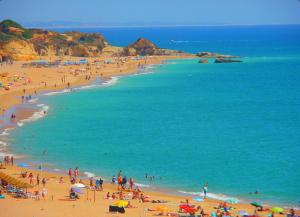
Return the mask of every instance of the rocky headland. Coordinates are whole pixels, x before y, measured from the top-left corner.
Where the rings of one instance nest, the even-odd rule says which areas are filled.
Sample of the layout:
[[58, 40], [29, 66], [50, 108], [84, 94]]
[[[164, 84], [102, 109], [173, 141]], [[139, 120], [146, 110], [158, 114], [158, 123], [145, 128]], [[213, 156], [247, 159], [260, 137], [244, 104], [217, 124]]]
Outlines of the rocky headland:
[[11, 60], [29, 60], [38, 59], [44, 56], [62, 56], [85, 57], [96, 57], [104, 54], [108, 54], [112, 56], [158, 55], [179, 55], [183, 52], [158, 48], [154, 43], [144, 38], [140, 38], [135, 42], [125, 47], [116, 47], [109, 44], [102, 34], [98, 33], [86, 33], [71, 31], [73, 32], [60, 33], [53, 31], [38, 29], [28, 29], [11, 20], [5, 20], [0, 23], [0, 61]]

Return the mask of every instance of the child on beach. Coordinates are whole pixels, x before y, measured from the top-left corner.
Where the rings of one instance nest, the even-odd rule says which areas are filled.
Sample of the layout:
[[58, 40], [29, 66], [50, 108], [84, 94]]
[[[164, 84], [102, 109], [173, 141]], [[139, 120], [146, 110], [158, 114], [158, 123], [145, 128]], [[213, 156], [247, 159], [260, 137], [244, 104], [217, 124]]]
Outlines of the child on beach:
[[44, 188], [43, 187], [42, 193], [42, 197], [45, 201], [45, 197], [47, 193], [47, 190]]
[[35, 195], [35, 199], [38, 200], [40, 200], [39, 190], [35, 190], [37, 191], [34, 191]]
[[110, 192], [109, 191], [106, 195], [106, 199], [112, 199], [111, 194], [110, 196]]

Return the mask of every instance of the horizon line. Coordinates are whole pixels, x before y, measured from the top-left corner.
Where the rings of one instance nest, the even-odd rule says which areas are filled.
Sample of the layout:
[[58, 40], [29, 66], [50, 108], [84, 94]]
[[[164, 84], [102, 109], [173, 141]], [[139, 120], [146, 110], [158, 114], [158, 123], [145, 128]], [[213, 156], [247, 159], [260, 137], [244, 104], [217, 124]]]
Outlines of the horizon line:
[[93, 28], [158, 28], [185, 27], [230, 27], [235, 26], [239, 27], [246, 26], [295, 26], [300, 25], [300, 23], [290, 24], [273, 23], [271, 24], [177, 24], [172, 25], [174, 24], [148, 25], [53, 25], [55, 26], [47, 25], [43, 26], [43, 25], [38, 26], [28, 25], [23, 25], [27, 28], [48, 28], [52, 29], [56, 28], [58, 29], [65, 28], [69, 29], [76, 28], [82, 29]]

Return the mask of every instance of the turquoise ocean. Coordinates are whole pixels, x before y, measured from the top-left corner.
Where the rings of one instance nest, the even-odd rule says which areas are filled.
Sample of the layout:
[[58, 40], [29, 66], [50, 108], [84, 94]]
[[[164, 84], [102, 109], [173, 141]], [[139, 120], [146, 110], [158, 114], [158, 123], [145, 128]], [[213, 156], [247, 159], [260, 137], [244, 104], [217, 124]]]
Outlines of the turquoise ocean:
[[[242, 56], [244, 63], [218, 64], [199, 64], [197, 59], [171, 60], [162, 65], [152, 66], [134, 75], [115, 78], [103, 85], [77, 90], [63, 94], [53, 93], [38, 97], [38, 105], [49, 108], [46, 116], [35, 121], [29, 122], [0, 137], [1, 143], [7, 143], [11, 152], [28, 156], [31, 162], [65, 170], [78, 166], [81, 171], [101, 175], [108, 180], [120, 170], [128, 177], [134, 177], [136, 182], [157, 190], [164, 190], [178, 194], [195, 195], [200, 193], [204, 184], [209, 183], [209, 196], [213, 198], [237, 198], [243, 201], [258, 201], [265, 203], [299, 207], [300, 197], [300, 33], [300, 26], [234, 26], [226, 27], [123, 28], [77, 29], [82, 31], [103, 33], [111, 44], [125, 46], [140, 37], [147, 37], [163, 48], [177, 49], [189, 52], [209, 51]], [[145, 179], [145, 173], [156, 178], [152, 181]], [[248, 194], [257, 190], [259, 194]]]

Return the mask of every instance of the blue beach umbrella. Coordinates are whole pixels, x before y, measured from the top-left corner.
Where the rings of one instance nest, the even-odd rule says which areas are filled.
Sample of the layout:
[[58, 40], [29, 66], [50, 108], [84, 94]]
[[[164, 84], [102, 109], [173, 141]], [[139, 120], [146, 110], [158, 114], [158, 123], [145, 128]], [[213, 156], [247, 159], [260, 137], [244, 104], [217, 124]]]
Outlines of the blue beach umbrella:
[[203, 198], [193, 198], [193, 200], [199, 202], [203, 202], [204, 201]]
[[21, 163], [17, 165], [20, 167], [29, 167], [29, 165], [25, 163]]
[[230, 203], [235, 204], [239, 202], [239, 200], [235, 198], [229, 198], [223, 201]]

